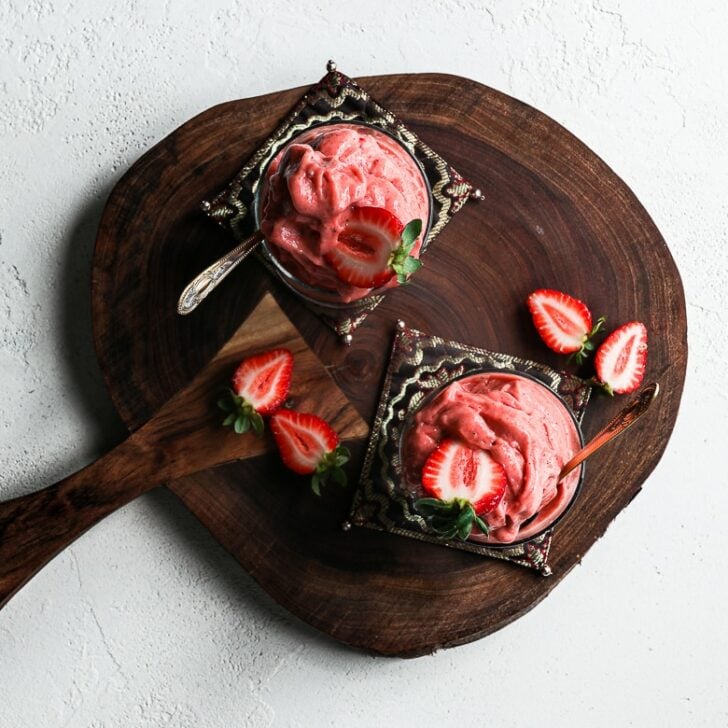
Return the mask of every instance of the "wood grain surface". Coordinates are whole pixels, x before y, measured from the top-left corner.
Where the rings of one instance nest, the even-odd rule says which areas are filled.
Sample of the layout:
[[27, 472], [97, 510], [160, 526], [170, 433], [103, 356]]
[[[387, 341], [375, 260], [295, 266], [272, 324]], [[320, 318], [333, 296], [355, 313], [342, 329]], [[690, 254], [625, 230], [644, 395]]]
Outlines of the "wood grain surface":
[[[372, 420], [396, 318], [430, 333], [564, 367], [565, 359], [546, 350], [531, 327], [523, 300], [536, 287], [560, 288], [588, 302], [595, 315], [607, 314], [609, 328], [633, 319], [643, 320], [651, 334], [647, 379], [659, 381], [662, 392], [652, 411], [624, 437], [591, 458], [581, 498], [556, 531], [550, 562], [555, 576], [545, 578], [513, 565], [365, 529], [340, 530], [352, 494], [331, 491], [320, 501], [271, 456], [226, 466], [175, 481], [168, 486], [275, 600], [310, 624], [346, 644], [385, 654], [414, 656], [481, 637], [517, 618], [542, 600], [578, 562], [637, 493], [663, 453], [678, 412], [687, 358], [685, 303], [679, 275], [659, 231], [628, 187], [594, 154], [565, 129], [535, 109], [480, 84], [453, 76], [427, 74], [363, 78], [358, 81], [485, 193], [482, 203], [468, 203], [436, 240], [413, 284], [392, 293], [356, 334], [349, 349], [252, 260], [245, 263], [193, 314], [182, 319], [175, 312], [176, 299], [187, 281], [233, 245], [233, 241], [199, 212], [199, 203], [222, 187], [298, 98], [303, 88], [222, 104], [200, 114], [162, 141], [136, 162], [110, 195], [99, 230], [93, 268], [93, 316], [97, 352], [114, 402], [130, 429], [138, 428], [164, 400], [185, 383], [244, 320], [263, 291], [270, 289], [365, 420]], [[623, 399], [594, 396], [584, 426], [587, 439], [624, 405]], [[364, 447], [355, 448], [354, 465], [360, 465]]]
[[160, 407], [150, 419], [113, 450], [82, 470], [49, 487], [0, 504], [0, 607], [45, 564], [80, 535], [115, 510], [159, 484], [230, 462], [247, 460], [276, 449], [269, 432], [260, 437], [251, 432], [241, 436], [221, 426], [222, 413], [215, 407], [220, 391], [229, 386], [232, 375], [240, 361], [247, 356], [273, 348], [284, 347], [290, 350], [295, 360], [291, 389], [286, 403], [303, 411], [314, 411], [329, 421], [344, 440], [365, 437], [369, 428], [350, 404], [270, 294], [266, 293], [251, 314], [208, 364], [185, 386]]

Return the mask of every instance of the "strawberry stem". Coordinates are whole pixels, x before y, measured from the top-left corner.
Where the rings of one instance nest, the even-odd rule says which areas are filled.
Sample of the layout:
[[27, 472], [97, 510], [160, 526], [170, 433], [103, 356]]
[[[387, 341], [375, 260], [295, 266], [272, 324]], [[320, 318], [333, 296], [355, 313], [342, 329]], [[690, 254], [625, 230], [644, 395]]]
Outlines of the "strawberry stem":
[[347, 484], [347, 477], [346, 473], [342, 467], [350, 458], [350, 451], [345, 447], [340, 444], [332, 451], [324, 454], [311, 478], [311, 486], [313, 491], [317, 496], [321, 495], [321, 486], [326, 484], [332, 480], [344, 488]]
[[393, 250], [388, 259], [387, 264], [395, 273], [399, 284], [405, 284], [409, 281], [409, 277], [422, 266], [422, 262], [410, 254], [422, 230], [422, 221], [419, 219], [414, 219], [406, 225], [401, 234], [400, 239], [400, 244]]
[[421, 513], [432, 530], [441, 540], [459, 540], [464, 541], [468, 539], [475, 526], [486, 535], [490, 533], [486, 522], [476, 514], [471, 502], [464, 498], [454, 498], [447, 501], [435, 498], [420, 498], [415, 503], [415, 509]]
[[596, 376], [595, 376], [585, 381], [588, 386], [597, 388], [601, 389], [610, 396], [614, 396], [614, 391], [612, 387], [608, 384], [599, 380]]
[[252, 429], [256, 435], [261, 436], [264, 430], [264, 422], [261, 416], [249, 402], [242, 397], [238, 395], [231, 389], [226, 389], [224, 393], [216, 403], [218, 408], [227, 414], [222, 421], [222, 425], [233, 429], [236, 434], [244, 434]]
[[606, 316], [602, 316], [598, 318], [590, 332], [584, 335], [582, 342], [581, 348], [577, 351], [570, 355], [567, 361], [569, 362], [573, 359], [577, 365], [581, 365], [590, 355], [590, 354], [595, 348], [594, 344], [591, 340], [602, 328], [606, 322]]

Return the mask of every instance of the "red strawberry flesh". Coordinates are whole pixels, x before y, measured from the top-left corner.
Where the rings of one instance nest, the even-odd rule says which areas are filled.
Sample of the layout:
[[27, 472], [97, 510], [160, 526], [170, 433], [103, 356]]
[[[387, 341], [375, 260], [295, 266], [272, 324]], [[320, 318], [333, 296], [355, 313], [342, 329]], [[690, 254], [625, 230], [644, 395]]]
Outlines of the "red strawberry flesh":
[[271, 416], [270, 427], [279, 449], [282, 460], [288, 468], [299, 474], [309, 474], [315, 472], [325, 455], [335, 450], [339, 441], [337, 433], [322, 419], [312, 414], [283, 409]]
[[284, 402], [289, 392], [293, 366], [293, 356], [289, 350], [282, 348], [278, 348], [246, 358], [238, 367], [233, 377], [233, 390], [238, 396], [242, 397], [261, 415], [268, 415], [278, 409]]
[[339, 279], [350, 285], [363, 288], [374, 288], [384, 285], [393, 277], [394, 272], [388, 264], [391, 253], [397, 247], [403, 228], [401, 221], [386, 209], [375, 207], [353, 207], [350, 216], [338, 238], [338, 244], [325, 255], [326, 262], [331, 265]]
[[421, 481], [424, 489], [435, 498], [446, 501], [456, 498], [463, 498], [469, 500], [478, 515], [483, 515], [493, 510], [503, 498], [507, 482], [504, 468], [485, 451], [468, 447], [454, 439], [444, 439], [429, 457], [423, 468]]
[[528, 296], [527, 304], [538, 333], [549, 348], [558, 353], [573, 353], [581, 350], [592, 329], [592, 316], [588, 308], [582, 301], [562, 292], [549, 289], [538, 289]]
[[641, 322], [633, 321], [620, 327], [613, 332], [603, 341], [598, 350], [594, 361], [598, 380], [607, 386], [608, 390], [618, 394], [631, 392], [638, 388], [644, 378], [647, 354], [647, 329]]

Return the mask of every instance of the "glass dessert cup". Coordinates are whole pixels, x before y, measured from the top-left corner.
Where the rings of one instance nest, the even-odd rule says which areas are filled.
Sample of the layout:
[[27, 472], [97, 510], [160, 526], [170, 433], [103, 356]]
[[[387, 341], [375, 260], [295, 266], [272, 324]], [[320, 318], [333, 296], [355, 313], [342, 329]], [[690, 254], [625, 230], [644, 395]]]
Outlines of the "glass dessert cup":
[[[584, 446], [584, 437], [580, 426], [573, 412], [560, 395], [537, 378], [527, 373], [510, 369], [483, 368], [476, 370], [472, 370], [461, 376], [451, 380], [429, 393], [405, 417], [399, 441], [399, 462], [396, 467], [400, 490], [407, 498], [411, 505], [413, 512], [417, 513], [414, 501], [424, 497], [432, 497], [424, 489], [419, 481], [411, 477], [406, 466], [410, 455], [408, 451], [408, 440], [414, 426], [416, 415], [425, 409], [448, 387], [454, 383], [484, 374], [501, 374], [535, 383], [549, 394], [553, 399], [553, 403], [559, 410], [567, 415], [577, 439], [577, 449]], [[530, 528], [544, 510], [548, 508], [551, 501], [542, 504], [538, 510], [520, 524], [519, 533], [514, 540], [507, 542], [486, 537], [475, 528], [468, 542], [481, 544], [491, 549], [510, 549], [538, 539], [556, 526], [570, 511], [581, 490], [585, 472], [585, 467], [583, 462], [576, 471], [565, 478], [564, 483], [572, 476], [577, 479], [570, 495], [547, 520], [535, 530]], [[564, 462], [570, 459], [572, 454], [564, 457]]]
[[[270, 243], [264, 238], [260, 246], [261, 253], [271, 269], [288, 288], [303, 299], [317, 306], [337, 311], [352, 312], [371, 309], [373, 304], [383, 295], [397, 287], [388, 284], [371, 290], [361, 297], [344, 300], [337, 290], [315, 286], [303, 280], [285, 265], [276, 253], [276, 246]], [[315, 130], [324, 130], [328, 127], [344, 126], [349, 127], [362, 126], [376, 135], [381, 135], [395, 142], [404, 152], [421, 179], [427, 194], [428, 209], [426, 217], [422, 222], [422, 232], [420, 238], [424, 246], [431, 228], [433, 213], [433, 202], [431, 186], [419, 162], [411, 151], [395, 136], [377, 126], [358, 121], [336, 120], [307, 128], [287, 142], [272, 158], [262, 173], [261, 181], [256, 190], [253, 207], [256, 229], [260, 229], [263, 218], [262, 209], [267, 188], [267, 181], [271, 163], [285, 152], [286, 148], [304, 135], [308, 135]]]

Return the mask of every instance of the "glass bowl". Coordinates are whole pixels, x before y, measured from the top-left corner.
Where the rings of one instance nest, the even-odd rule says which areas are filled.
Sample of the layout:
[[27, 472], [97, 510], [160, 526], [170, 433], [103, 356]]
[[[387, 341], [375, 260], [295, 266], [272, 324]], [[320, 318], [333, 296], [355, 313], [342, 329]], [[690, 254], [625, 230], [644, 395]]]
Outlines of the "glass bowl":
[[[399, 459], [398, 474], [400, 481], [400, 490], [411, 502], [415, 513], [414, 502], [418, 497], [428, 497], [420, 483], [408, 480], [404, 464], [406, 460], [406, 440], [414, 422], [415, 415], [429, 404], [453, 382], [484, 374], [503, 374], [529, 380], [544, 388], [554, 399], [558, 406], [565, 410], [574, 426], [580, 449], [584, 444], [584, 436], [580, 425], [573, 412], [561, 396], [538, 378], [529, 374], [511, 369], [484, 368], [470, 371], [445, 383], [424, 397], [405, 417], [399, 442]], [[492, 549], [509, 549], [537, 539], [556, 526], [571, 509], [581, 490], [585, 473], [585, 466], [583, 462], [578, 468], [578, 476], [573, 492], [562, 508], [546, 523], [536, 531], [510, 542], [496, 541], [486, 537], [468, 538], [468, 542], [481, 544]], [[539, 511], [521, 524], [519, 531], [528, 530], [528, 525], [537, 519]]]
[[[343, 301], [339, 293], [335, 290], [316, 287], [302, 280], [289, 270], [285, 266], [277, 257], [271, 245], [264, 238], [260, 247], [262, 255], [275, 273], [286, 286], [303, 299], [323, 308], [343, 310], [369, 309], [374, 301], [397, 286], [385, 286], [371, 291], [364, 296], [348, 301]], [[362, 126], [392, 139], [404, 150], [418, 170], [426, 188], [429, 202], [427, 219], [423, 221], [422, 240], [424, 245], [430, 232], [433, 216], [433, 201], [431, 185], [419, 161], [407, 146], [393, 134], [377, 126], [358, 121], [335, 120], [308, 127], [292, 138], [273, 155], [261, 174], [260, 183], [256, 189], [253, 207], [256, 229], [260, 229], [262, 218], [261, 210], [269, 165], [303, 134], [308, 134], [315, 129], [323, 129], [330, 126], [344, 125], [349, 126]]]

